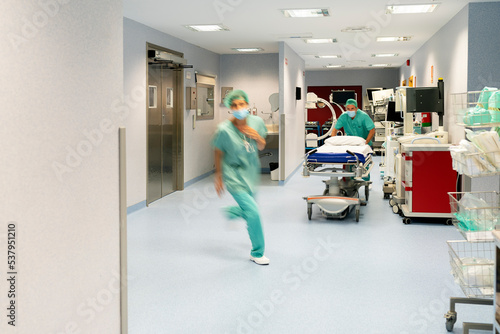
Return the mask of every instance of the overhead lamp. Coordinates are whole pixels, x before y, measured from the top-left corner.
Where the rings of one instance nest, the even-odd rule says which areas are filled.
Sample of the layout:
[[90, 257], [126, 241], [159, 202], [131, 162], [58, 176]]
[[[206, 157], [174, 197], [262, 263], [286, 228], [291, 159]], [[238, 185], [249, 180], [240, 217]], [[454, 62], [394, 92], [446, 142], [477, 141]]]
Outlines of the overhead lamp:
[[386, 67], [392, 65], [390, 64], [370, 64], [367, 66], [376, 67]]
[[256, 47], [258, 48], [232, 48], [233, 51], [244, 52], [257, 52], [264, 51], [262, 50], [264, 49]]
[[396, 53], [382, 53], [380, 54], [373, 54], [370, 56], [375, 57], [395, 57], [399, 55]]
[[435, 10], [438, 5], [439, 4], [406, 4], [404, 5], [387, 5], [386, 8], [386, 13], [389, 14], [412, 14], [425, 13], [429, 13]]
[[285, 17], [296, 18], [310, 18], [323, 17], [330, 16], [329, 13], [328, 9], [313, 8], [311, 9], [285, 9], [281, 10], [282, 12]]
[[355, 27], [348, 27], [341, 30], [341, 32], [352, 33], [368, 32], [374, 30], [370, 27], [366, 26], [357, 26]]
[[319, 58], [327, 59], [336, 58], [341, 58], [341, 55], [317, 55], [314, 57]]
[[220, 24], [203, 24], [201, 25], [185, 25], [185, 27], [193, 31], [200, 32], [210, 32], [225, 31], [229, 31], [229, 28], [226, 27]]
[[403, 41], [408, 41], [413, 37], [409, 36], [388, 36], [386, 37], [377, 37], [376, 41], [379, 42], [386, 42]]
[[340, 65], [336, 64], [338, 65], [325, 65], [324, 68], [339, 68], [344, 67], [344, 65]]
[[313, 44], [330, 43], [335, 43], [338, 41], [335, 39], [329, 38], [307, 38], [309, 39], [304, 39], [304, 42], [309, 44]]

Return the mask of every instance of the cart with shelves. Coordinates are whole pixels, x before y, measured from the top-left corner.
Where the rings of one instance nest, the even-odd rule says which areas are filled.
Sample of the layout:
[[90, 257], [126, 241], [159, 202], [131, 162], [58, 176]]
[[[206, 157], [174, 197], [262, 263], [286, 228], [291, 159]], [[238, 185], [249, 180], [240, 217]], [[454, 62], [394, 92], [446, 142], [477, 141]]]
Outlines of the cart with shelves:
[[[456, 282], [461, 288], [466, 297], [450, 297], [450, 309], [445, 315], [447, 331], [452, 331], [457, 318], [457, 313], [455, 309], [455, 304], [493, 305], [495, 274], [495, 245], [493, 241], [493, 231], [500, 219], [500, 192], [449, 192], [451, 211], [453, 215], [452, 221], [465, 240], [455, 240], [447, 242], [449, 250], [451, 270]], [[463, 333], [469, 333], [470, 329], [493, 330], [493, 324], [463, 322]]]

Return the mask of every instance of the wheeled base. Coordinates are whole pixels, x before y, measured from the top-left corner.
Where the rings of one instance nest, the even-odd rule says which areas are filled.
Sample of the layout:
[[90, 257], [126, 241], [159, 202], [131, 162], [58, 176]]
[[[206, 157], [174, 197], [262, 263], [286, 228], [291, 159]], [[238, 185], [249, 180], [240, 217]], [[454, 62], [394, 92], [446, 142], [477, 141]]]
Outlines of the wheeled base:
[[325, 217], [329, 218], [333, 218], [344, 219], [354, 208], [356, 222], [359, 222], [360, 210], [360, 206], [367, 203], [361, 201], [357, 198], [352, 198], [333, 196], [309, 196], [304, 198], [307, 202], [307, 210], [308, 220], [311, 220], [312, 214], [312, 205], [317, 204], [321, 212]]
[[[474, 298], [468, 298], [450, 297], [450, 310], [444, 315], [445, 319], [445, 324], [447, 331], [451, 332], [457, 319], [457, 313], [455, 310], [455, 304], [459, 303], [463, 304], [484, 305], [493, 305], [493, 300], [488, 299]], [[493, 331], [493, 324], [463, 322], [463, 334], [469, 334], [469, 330], [473, 329], [478, 330]]]

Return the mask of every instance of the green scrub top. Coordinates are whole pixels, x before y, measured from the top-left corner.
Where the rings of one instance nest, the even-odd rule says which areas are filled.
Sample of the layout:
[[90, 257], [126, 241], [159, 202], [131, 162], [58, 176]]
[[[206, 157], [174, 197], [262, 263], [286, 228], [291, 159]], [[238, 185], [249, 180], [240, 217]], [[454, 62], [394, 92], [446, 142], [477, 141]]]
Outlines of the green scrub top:
[[374, 128], [374, 124], [372, 120], [368, 114], [363, 111], [358, 109], [354, 118], [349, 117], [347, 113], [343, 113], [338, 119], [334, 127], [337, 131], [343, 128], [346, 135], [351, 136], [358, 136], [366, 139], [370, 131]]
[[[221, 163], [223, 180], [227, 190], [231, 193], [245, 192], [254, 193], [260, 179], [260, 163], [258, 150], [256, 141], [245, 136], [238, 130], [229, 119], [219, 124], [216, 132], [212, 141], [212, 146], [223, 152], [222, 165]], [[249, 115], [246, 119], [248, 125], [257, 131], [261, 137], [265, 138], [267, 135], [267, 129], [262, 119], [257, 116]]]

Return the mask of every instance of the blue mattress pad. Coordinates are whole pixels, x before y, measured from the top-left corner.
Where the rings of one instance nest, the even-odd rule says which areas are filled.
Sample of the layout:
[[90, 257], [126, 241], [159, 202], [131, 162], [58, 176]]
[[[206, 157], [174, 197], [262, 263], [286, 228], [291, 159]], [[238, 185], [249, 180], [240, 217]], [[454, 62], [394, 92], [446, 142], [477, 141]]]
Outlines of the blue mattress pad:
[[[320, 153], [316, 152], [309, 155], [307, 159], [308, 162], [325, 163], [355, 163], [357, 159], [348, 153]], [[365, 162], [366, 158], [363, 154], [359, 153], [354, 153], [359, 159], [361, 163]]]

